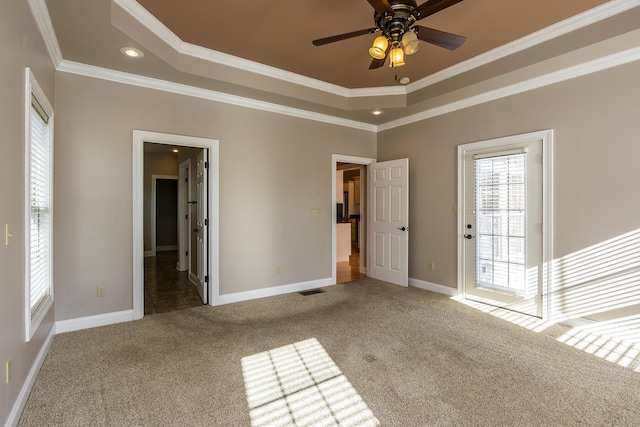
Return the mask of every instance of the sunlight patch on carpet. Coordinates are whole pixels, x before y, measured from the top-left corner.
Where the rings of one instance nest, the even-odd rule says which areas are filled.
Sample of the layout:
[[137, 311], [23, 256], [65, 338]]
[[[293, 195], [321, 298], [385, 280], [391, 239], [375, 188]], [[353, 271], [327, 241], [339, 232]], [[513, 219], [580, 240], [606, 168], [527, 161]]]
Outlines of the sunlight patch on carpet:
[[516, 325], [523, 327], [531, 331], [539, 333], [545, 330], [554, 324], [553, 322], [546, 321], [539, 318], [494, 306], [456, 296], [457, 297], [452, 297], [452, 299], [473, 308]]
[[306, 340], [242, 358], [241, 362], [252, 427], [273, 426], [376, 426], [380, 424], [371, 411], [316, 338]]
[[640, 372], [640, 315], [634, 315], [608, 321], [598, 322], [593, 324], [573, 328], [557, 340], [561, 342], [621, 366]]

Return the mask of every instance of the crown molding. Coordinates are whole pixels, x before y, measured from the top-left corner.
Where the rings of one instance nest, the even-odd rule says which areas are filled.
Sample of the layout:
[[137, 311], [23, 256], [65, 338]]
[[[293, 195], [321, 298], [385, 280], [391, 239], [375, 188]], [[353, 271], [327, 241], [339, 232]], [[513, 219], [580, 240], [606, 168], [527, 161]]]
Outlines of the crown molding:
[[343, 87], [277, 68], [241, 58], [232, 55], [184, 42], [179, 53], [185, 55], [227, 66], [238, 69], [296, 84], [329, 93], [349, 98], [351, 90]]
[[596, 59], [538, 76], [524, 81], [472, 96], [395, 120], [378, 125], [378, 131], [384, 131], [424, 120], [459, 110], [521, 93], [583, 76], [640, 60], [640, 46], [638, 46]]
[[377, 87], [371, 88], [367, 88], [347, 89], [349, 98], [383, 96], [407, 95], [407, 87], [398, 85], [398, 86]]
[[[640, 60], [640, 47], [636, 47], [549, 73], [432, 108], [399, 119], [376, 125], [271, 103], [147, 77], [64, 60], [51, 22], [45, 0], [27, 0], [29, 7], [43, 38], [51, 59], [58, 71], [193, 97], [310, 120], [372, 132], [384, 131], [437, 116], [549, 85], [628, 63]], [[406, 94], [527, 48], [639, 6], [640, 0], [614, 0], [543, 30], [464, 62], [406, 86], [395, 86], [376, 88], [349, 89], [308, 78], [183, 42], [134, 0], [112, 0], [178, 52], [185, 52], [211, 60], [208, 55], [212, 53], [239, 67], [255, 66], [257, 71], [288, 81], [292, 80], [281, 76], [292, 75], [300, 78], [312, 88], [328, 91], [338, 90], [330, 93], [351, 97], [398, 95]], [[266, 69], [286, 73], [276, 75]]]
[[640, 5], [640, 0], [612, 0], [602, 5], [550, 26], [534, 33], [455, 65], [405, 86], [397, 86], [351, 89], [318, 80], [199, 46], [184, 42], [149, 12], [134, 0], [111, 0], [170, 46], [178, 53], [266, 76], [344, 97], [359, 97], [405, 95], [424, 88], [545, 42], [628, 10]]
[[557, 23], [531, 34], [452, 66], [408, 85], [407, 89], [408, 93], [414, 92], [482, 66], [561, 36], [629, 10], [640, 5], [640, 0], [610, 0], [609, 2]]
[[42, 36], [50, 57], [55, 69], [59, 66], [63, 60], [61, 50], [56, 37], [45, 0], [27, 0], [31, 13]]
[[214, 63], [231, 67], [303, 86], [317, 90], [345, 97], [350, 96], [350, 89], [263, 64], [182, 41], [181, 39], [135, 0], [111, 0], [116, 4], [179, 54], [193, 57]]
[[377, 126], [370, 124], [309, 111], [224, 93], [138, 75], [65, 60], [63, 60], [57, 70], [62, 72], [94, 78], [166, 92], [199, 98], [222, 103], [274, 113], [283, 115], [372, 132], [377, 132]]

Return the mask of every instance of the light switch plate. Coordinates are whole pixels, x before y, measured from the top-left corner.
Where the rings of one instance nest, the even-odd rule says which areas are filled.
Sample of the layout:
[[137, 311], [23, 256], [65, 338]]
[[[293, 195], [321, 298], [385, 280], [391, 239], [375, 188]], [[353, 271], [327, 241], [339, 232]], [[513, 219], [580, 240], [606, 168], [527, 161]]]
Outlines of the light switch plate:
[[13, 237], [10, 231], [10, 224], [5, 224], [5, 245], [7, 246], [11, 244], [12, 237]]
[[6, 381], [7, 385], [11, 380], [12, 376], [12, 362], [11, 358], [9, 358], [6, 363]]

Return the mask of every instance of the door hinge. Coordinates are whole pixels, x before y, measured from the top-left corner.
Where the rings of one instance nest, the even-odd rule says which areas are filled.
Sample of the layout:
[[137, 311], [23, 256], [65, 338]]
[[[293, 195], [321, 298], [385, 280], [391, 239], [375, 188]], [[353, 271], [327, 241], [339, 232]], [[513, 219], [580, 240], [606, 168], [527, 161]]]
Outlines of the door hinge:
[[188, 182], [188, 177], [185, 177], [185, 182]]
[[208, 220], [209, 219], [205, 219], [204, 223], [206, 227], [207, 226], [209, 225]]
[[208, 162], [205, 162], [204, 165], [205, 169], [208, 169]]
[[185, 214], [185, 219], [188, 219], [188, 214]]
[[208, 283], [208, 275], [206, 275], [204, 279], [205, 283]]
[[185, 256], [188, 256], [189, 252], [188, 254], [188, 251], [185, 251]]

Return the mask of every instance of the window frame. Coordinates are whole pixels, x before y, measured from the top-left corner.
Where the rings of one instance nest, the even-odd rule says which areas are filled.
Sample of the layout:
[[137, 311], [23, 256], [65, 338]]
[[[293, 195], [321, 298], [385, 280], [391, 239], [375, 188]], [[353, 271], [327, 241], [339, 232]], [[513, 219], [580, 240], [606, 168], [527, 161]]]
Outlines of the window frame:
[[[25, 340], [29, 342], [48, 313], [53, 305], [54, 299], [53, 251], [54, 233], [53, 227], [54, 211], [53, 170], [54, 160], [54, 112], [50, 102], [28, 66], [25, 71], [25, 100], [24, 104], [25, 138], [25, 198], [24, 202], [25, 210], [25, 298]], [[32, 125], [31, 120], [32, 98], [35, 98], [48, 117], [49, 145], [48, 167], [49, 177], [48, 187], [49, 195], [49, 240], [47, 245], [48, 267], [48, 293], [33, 313], [31, 309], [31, 184], [32, 173], [31, 168]]]

